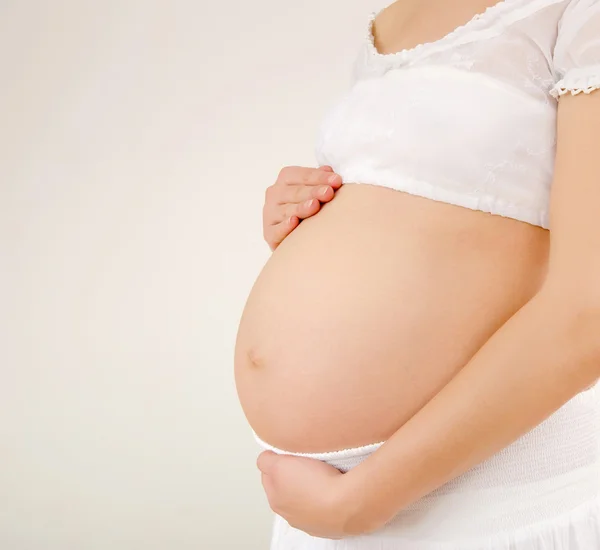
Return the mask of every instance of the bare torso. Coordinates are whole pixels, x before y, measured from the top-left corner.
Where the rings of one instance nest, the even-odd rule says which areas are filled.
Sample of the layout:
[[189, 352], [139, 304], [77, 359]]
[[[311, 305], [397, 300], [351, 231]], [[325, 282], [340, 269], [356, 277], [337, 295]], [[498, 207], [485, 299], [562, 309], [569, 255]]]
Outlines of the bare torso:
[[235, 354], [236, 383], [242, 406], [251, 426], [264, 441], [290, 451], [315, 452], [345, 448], [385, 440], [430, 399], [484, 343], [540, 286], [547, 270], [548, 231], [522, 222], [437, 202], [382, 187], [367, 185], [346, 185], [318, 215], [303, 222], [274, 252], [253, 287], [241, 320]]

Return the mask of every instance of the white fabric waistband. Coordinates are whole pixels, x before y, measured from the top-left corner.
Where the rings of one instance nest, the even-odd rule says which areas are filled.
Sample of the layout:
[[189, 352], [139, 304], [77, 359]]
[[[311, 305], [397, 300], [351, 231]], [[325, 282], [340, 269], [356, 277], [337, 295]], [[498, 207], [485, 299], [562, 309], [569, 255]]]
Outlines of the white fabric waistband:
[[265, 450], [270, 450], [278, 454], [300, 456], [322, 461], [332, 465], [342, 472], [346, 472], [356, 466], [381, 446], [384, 442], [370, 444], [365, 446], [357, 447], [334, 451], [317, 453], [305, 453], [284, 451], [265, 442], [253, 431], [253, 435], [260, 446]]

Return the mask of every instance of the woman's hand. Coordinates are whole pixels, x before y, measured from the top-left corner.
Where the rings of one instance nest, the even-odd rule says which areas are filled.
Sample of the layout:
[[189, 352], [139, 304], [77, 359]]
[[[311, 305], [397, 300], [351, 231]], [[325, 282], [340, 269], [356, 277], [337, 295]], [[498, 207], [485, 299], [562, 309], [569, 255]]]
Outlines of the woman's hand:
[[308, 168], [296, 166], [287, 166], [281, 170], [275, 183], [267, 188], [263, 210], [263, 235], [272, 251], [297, 227], [301, 220], [314, 215], [320, 210], [321, 204], [332, 200], [337, 189], [342, 185], [341, 175], [335, 174], [330, 166], [324, 166], [317, 168]]
[[261, 472], [262, 483], [271, 508], [277, 514], [282, 517], [293, 527], [313, 536], [332, 539], [337, 539], [370, 532], [378, 528], [380, 524], [367, 526], [362, 516], [360, 497], [352, 492], [345, 475], [331, 465], [315, 459], [288, 455], [279, 455], [271, 451], [264, 451], [258, 456], [257, 465]]

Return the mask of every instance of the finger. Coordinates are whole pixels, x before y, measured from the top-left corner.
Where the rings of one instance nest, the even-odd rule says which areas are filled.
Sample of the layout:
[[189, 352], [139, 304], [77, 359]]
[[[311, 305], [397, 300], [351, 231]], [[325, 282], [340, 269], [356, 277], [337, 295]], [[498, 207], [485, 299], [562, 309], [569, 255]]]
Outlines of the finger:
[[342, 178], [339, 174], [326, 172], [327, 176], [327, 180], [326, 184], [334, 188], [334, 189], [338, 189], [342, 184], [343, 183]]
[[320, 170], [321, 170], [333, 172], [333, 168], [331, 166], [327, 165], [323, 165], [318, 168]]
[[260, 471], [264, 474], [268, 475], [271, 470], [278, 459], [278, 455], [272, 451], [264, 451], [257, 457], [257, 466]]
[[316, 199], [311, 199], [305, 202], [295, 205], [289, 205], [286, 209], [286, 215], [289, 213], [290, 218], [293, 214], [294, 215], [301, 219], [305, 219], [312, 216], [317, 213], [320, 209], [321, 205], [320, 201]]
[[329, 202], [335, 196], [335, 192], [333, 188], [329, 186], [322, 186], [316, 188], [313, 196], [322, 202]]
[[275, 185], [330, 185], [337, 189], [342, 183], [342, 179], [340, 175], [327, 171], [313, 168], [299, 167], [294, 166], [286, 167], [281, 170]]
[[270, 226], [265, 237], [266, 240], [272, 250], [275, 250], [281, 243], [298, 225], [300, 221], [298, 217], [294, 215], [280, 223]]
[[312, 172], [309, 172], [299, 179], [294, 181], [288, 181], [287, 184], [291, 186], [295, 185], [306, 186], [317, 186], [326, 185], [331, 186], [336, 189], [340, 187], [342, 183], [342, 179], [340, 175], [332, 172], [312, 169]]
[[[320, 196], [320, 200], [316, 198], [311, 198], [298, 204], [294, 203], [290, 203], [276, 208], [267, 205], [263, 212], [263, 226], [265, 229], [265, 238], [268, 241], [272, 239], [272, 235], [271, 231], [274, 226], [278, 226], [276, 233], [276, 243], [272, 243], [278, 245], [297, 225], [300, 219], [305, 219], [312, 216], [318, 212], [321, 207], [321, 203], [329, 202], [334, 196], [334, 191], [329, 187], [325, 194]], [[294, 219], [296, 216], [298, 220]]]
[[297, 204], [315, 198], [323, 202], [327, 202], [332, 199], [335, 193], [332, 187], [328, 185], [310, 186], [296, 186], [288, 185], [280, 190], [279, 204], [289, 204], [293, 203]]

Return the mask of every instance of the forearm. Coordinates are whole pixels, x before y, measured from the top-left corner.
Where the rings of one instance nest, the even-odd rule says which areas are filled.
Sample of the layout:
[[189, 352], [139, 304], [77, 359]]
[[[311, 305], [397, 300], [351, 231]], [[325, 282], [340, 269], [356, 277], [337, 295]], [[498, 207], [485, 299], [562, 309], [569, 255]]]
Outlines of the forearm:
[[491, 456], [537, 425], [570, 399], [596, 381], [600, 375], [600, 316], [596, 310], [582, 305], [576, 306], [559, 291], [543, 290], [538, 294], [501, 327], [467, 364], [437, 395], [370, 457], [347, 474], [344, 482], [350, 495], [356, 495], [351, 501], [360, 503], [360, 508], [352, 512], [350, 522], [359, 531], [369, 530], [382, 524], [404, 507]]

